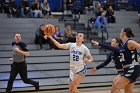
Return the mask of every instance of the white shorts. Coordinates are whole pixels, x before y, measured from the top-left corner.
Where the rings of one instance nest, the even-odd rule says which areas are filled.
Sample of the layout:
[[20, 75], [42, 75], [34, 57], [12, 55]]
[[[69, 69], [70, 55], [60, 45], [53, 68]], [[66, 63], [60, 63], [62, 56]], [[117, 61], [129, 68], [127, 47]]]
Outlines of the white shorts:
[[70, 66], [70, 81], [73, 81], [74, 79], [74, 75], [76, 74], [80, 74], [85, 76], [87, 72], [87, 70], [86, 65], [81, 65], [77, 66]]

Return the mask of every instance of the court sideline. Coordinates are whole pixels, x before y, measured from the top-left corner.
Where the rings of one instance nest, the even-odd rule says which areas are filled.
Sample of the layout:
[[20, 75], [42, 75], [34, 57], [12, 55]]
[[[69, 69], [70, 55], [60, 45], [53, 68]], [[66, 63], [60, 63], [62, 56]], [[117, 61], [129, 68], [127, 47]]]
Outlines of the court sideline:
[[[84, 88], [80, 89], [80, 93], [110, 93], [111, 87], [97, 87], [93, 88]], [[50, 91], [46, 91], [32, 92], [21, 92], [24, 93], [69, 93], [68, 90], [52, 90]], [[136, 90], [140, 91], [140, 85], [135, 85], [134, 91], [135, 90]], [[122, 89], [121, 92], [122, 93], [124, 93]], [[20, 93], [19, 91], [18, 93]], [[140, 93], [140, 92], [139, 91], [139, 93]]]

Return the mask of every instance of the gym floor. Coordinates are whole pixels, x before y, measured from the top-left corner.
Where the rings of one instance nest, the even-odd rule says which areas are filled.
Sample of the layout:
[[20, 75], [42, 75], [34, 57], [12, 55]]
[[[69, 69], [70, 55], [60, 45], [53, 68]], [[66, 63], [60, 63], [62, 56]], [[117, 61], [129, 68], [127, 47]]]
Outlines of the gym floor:
[[[80, 91], [80, 93], [110, 93], [111, 89], [111, 87], [98, 87], [94, 88], [85, 88], [79, 89]], [[52, 90], [50, 91], [45, 91], [33, 92], [29, 92], [32, 93], [69, 93], [68, 90]], [[135, 90], [139, 91], [139, 92], [136, 93], [140, 93], [140, 86], [140, 85], [135, 85], [134, 91]], [[21, 92], [24, 93], [30, 93], [28, 92]], [[122, 93], [124, 93], [122, 89], [121, 92]]]

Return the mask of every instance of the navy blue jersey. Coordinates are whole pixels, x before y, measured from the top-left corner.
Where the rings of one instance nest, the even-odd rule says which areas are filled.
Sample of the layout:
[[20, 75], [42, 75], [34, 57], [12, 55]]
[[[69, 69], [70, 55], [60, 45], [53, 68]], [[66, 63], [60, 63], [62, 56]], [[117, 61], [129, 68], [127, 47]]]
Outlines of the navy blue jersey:
[[[116, 64], [115, 68], [116, 67], [120, 67], [122, 66], [118, 66], [116, 65], [119, 65], [117, 62], [117, 61], [121, 63], [120, 64], [121, 65], [122, 65], [123, 69], [122, 71], [118, 71], [118, 73], [122, 76], [127, 77], [125, 78], [129, 79], [130, 83], [135, 82], [136, 80], [140, 75], [140, 65], [135, 63], [137, 62], [137, 51], [136, 49], [132, 50], [129, 50], [128, 47], [128, 41], [132, 39], [128, 39], [122, 46], [117, 48], [116, 47], [108, 46], [110, 45], [106, 46], [108, 45], [98, 44], [104, 48], [111, 50], [114, 54], [115, 53], [114, 55], [118, 55], [116, 53], [117, 53], [121, 56], [120, 57], [118, 56], [118, 58], [114, 56], [113, 58], [115, 58], [114, 61], [116, 60]], [[119, 61], [116, 59], [120, 59], [120, 61]]]
[[[117, 47], [113, 47], [109, 45], [105, 44], [98, 44], [102, 47], [110, 50], [114, 50], [112, 52], [110, 52], [109, 56], [107, 58], [104, 63], [103, 63], [96, 67], [97, 70], [101, 68], [102, 68], [108, 64], [112, 61], [115, 65], [115, 68], [118, 69], [118, 70], [123, 68], [122, 63], [121, 61], [120, 63], [120, 56], [119, 49], [121, 48]], [[115, 48], [116, 49], [114, 49], [114, 48]]]
[[123, 76], [127, 78], [128, 80], [129, 78], [130, 83], [135, 82], [138, 77], [139, 77], [140, 73], [140, 66], [138, 62], [137, 61], [137, 50], [136, 49], [132, 50], [129, 50], [128, 47], [128, 41], [132, 39], [128, 39], [122, 46], [122, 50], [120, 52], [122, 56], [121, 60], [119, 61], [122, 61], [124, 69], [123, 73], [121, 73], [121, 76]]
[[132, 62], [137, 62], [137, 50], [136, 49], [132, 50], [129, 50], [128, 47], [128, 41], [132, 39], [128, 39], [122, 46], [120, 52], [120, 53], [122, 57], [121, 59], [120, 57], [120, 61], [122, 61], [124, 66], [130, 64], [132, 64]]

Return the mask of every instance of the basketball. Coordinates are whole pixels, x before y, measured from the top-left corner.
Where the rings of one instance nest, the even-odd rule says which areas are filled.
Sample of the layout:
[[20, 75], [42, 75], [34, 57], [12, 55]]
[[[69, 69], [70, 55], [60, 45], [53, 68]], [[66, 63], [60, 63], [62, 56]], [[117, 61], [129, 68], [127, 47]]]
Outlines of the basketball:
[[44, 32], [45, 35], [53, 35], [55, 31], [55, 26], [51, 24], [47, 24], [45, 27]]

